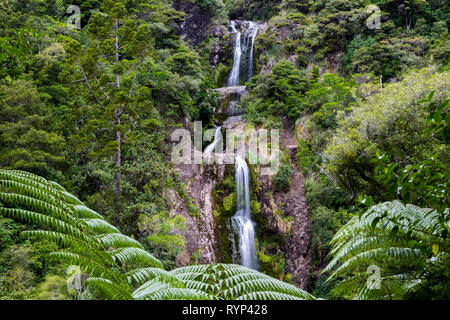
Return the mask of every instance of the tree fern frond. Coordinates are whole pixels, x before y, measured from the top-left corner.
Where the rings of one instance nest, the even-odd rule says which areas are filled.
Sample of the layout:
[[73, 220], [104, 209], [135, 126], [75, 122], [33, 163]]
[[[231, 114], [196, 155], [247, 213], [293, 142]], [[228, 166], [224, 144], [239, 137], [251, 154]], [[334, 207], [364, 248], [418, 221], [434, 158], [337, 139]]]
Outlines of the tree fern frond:
[[133, 285], [141, 285], [144, 283], [155, 279], [161, 282], [175, 285], [177, 287], [184, 287], [184, 282], [180, 279], [174, 276], [169, 272], [165, 270], [158, 268], [139, 268], [141, 269], [136, 269], [126, 273], [127, 278], [129, 283]]
[[[52, 242], [63, 248], [70, 248], [72, 252], [87, 255], [92, 252], [92, 248], [88, 242], [82, 241], [78, 238], [68, 234], [53, 231], [37, 230], [33, 230], [29, 231], [25, 231], [21, 233], [21, 236], [29, 239], [38, 240], [47, 240]], [[109, 260], [112, 262], [112, 259]]]
[[140, 267], [149, 267], [164, 268], [161, 262], [146, 251], [142, 249], [138, 248], [130, 247], [125, 248], [120, 248], [115, 250], [109, 251], [115, 261], [125, 265], [128, 264], [134, 264]]
[[92, 218], [103, 219], [103, 217], [99, 214], [93, 210], [83, 205], [76, 205], [74, 206], [73, 207], [73, 211], [74, 210], [78, 218]]
[[48, 228], [82, 238], [84, 237], [84, 234], [78, 229], [74, 227], [70, 224], [58, 219], [53, 218], [50, 216], [26, 210], [0, 207], [0, 215], [18, 220], [24, 222], [36, 224], [46, 228]]
[[370, 261], [372, 264], [376, 264], [377, 259], [382, 259], [385, 257], [397, 258], [405, 261], [404, 259], [411, 259], [409, 260], [419, 259], [423, 257], [420, 251], [421, 250], [408, 248], [390, 247], [392, 248], [379, 248], [373, 249], [359, 253], [353, 256], [347, 260], [341, 265], [330, 275], [329, 279], [333, 278], [339, 274], [356, 265], [364, 266], [364, 265], [368, 266]]
[[121, 290], [121, 288], [108, 279], [97, 277], [89, 277], [85, 282], [85, 284], [89, 289], [101, 294], [104, 297], [111, 300], [128, 300], [133, 297], [128, 292]]
[[[11, 193], [22, 194], [29, 197], [49, 203], [57, 206], [62, 203], [58, 198], [58, 193], [48, 187], [45, 189], [41, 188], [39, 183], [29, 185], [31, 184], [21, 183], [28, 181], [24, 181], [4, 180], [0, 180], [0, 190], [6, 193]], [[20, 180], [25, 180], [24, 178]]]
[[68, 222], [73, 222], [76, 220], [70, 215], [69, 215], [63, 210], [59, 207], [49, 203], [45, 201], [43, 201], [30, 197], [20, 194], [10, 192], [6, 193], [0, 192], [0, 200], [5, 204], [17, 207], [18, 206], [23, 209], [31, 210], [40, 213]]
[[102, 234], [94, 237], [103, 245], [108, 248], [134, 247], [142, 249], [144, 249], [144, 247], [138, 241], [120, 233], [110, 233], [106, 234]]
[[149, 300], [152, 294], [153, 294], [162, 290], [170, 288], [174, 288], [173, 287], [170, 283], [162, 282], [155, 278], [146, 282], [138, 288], [133, 292], [133, 298], [139, 300], [145, 300], [145, 299]]
[[209, 265], [192, 265], [190, 266], [182, 267], [172, 270], [171, 273], [177, 276], [182, 274], [199, 273], [203, 273], [208, 272], [206, 271], [212, 267]]
[[271, 277], [264, 274], [258, 274], [251, 272], [245, 272], [229, 277], [228, 277], [224, 279], [220, 280], [219, 285], [222, 287], [229, 288], [246, 281], [256, 280], [265, 278], [268, 279], [272, 279]]
[[303, 299], [293, 295], [278, 292], [274, 291], [258, 291], [256, 292], [252, 292], [244, 294], [236, 298], [236, 300], [305, 300]]
[[291, 285], [275, 279], [256, 279], [252, 280], [244, 281], [228, 289], [224, 290], [223, 296], [228, 297], [239, 297], [247, 294], [253, 292], [258, 292], [265, 291], [282, 293], [288, 295], [301, 299], [312, 299], [312, 296], [306, 292]]
[[199, 291], [201, 291], [207, 293], [211, 293], [215, 295], [217, 295], [219, 290], [218, 284], [214, 283], [210, 283], [201, 281], [193, 280], [185, 280], [184, 283], [185, 288], [189, 289], [193, 289]]
[[115, 227], [104, 220], [102, 219], [97, 219], [93, 218], [95, 219], [83, 219], [84, 223], [89, 226], [90, 229], [94, 232], [98, 234], [116, 233], [120, 233], [120, 231]]
[[159, 290], [150, 294], [141, 297], [141, 299], [150, 300], [216, 300], [216, 297], [207, 294], [201, 291], [191, 289], [171, 288], [164, 288], [166, 289]]

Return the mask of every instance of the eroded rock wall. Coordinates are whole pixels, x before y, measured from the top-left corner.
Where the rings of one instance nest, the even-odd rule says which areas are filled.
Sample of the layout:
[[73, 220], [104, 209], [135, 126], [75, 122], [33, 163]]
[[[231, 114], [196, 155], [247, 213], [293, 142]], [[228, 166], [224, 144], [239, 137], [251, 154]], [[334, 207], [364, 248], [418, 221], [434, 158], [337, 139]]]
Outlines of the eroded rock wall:
[[[287, 239], [282, 243], [278, 244], [280, 250], [284, 252], [285, 260], [285, 272], [292, 274], [292, 279], [295, 285], [302, 289], [307, 289], [309, 274], [312, 262], [311, 241], [312, 226], [311, 221], [310, 210], [306, 201], [304, 189], [304, 179], [296, 163], [296, 157], [297, 149], [293, 131], [288, 121], [283, 118], [283, 133], [281, 139], [282, 147], [287, 150], [291, 158], [290, 161], [293, 171], [292, 181], [288, 191], [284, 192], [276, 191], [269, 176], [261, 176], [261, 190], [259, 193], [259, 200], [261, 203], [261, 215], [266, 219], [269, 230], [280, 235], [288, 235]], [[286, 221], [280, 217], [280, 212], [291, 219]]]

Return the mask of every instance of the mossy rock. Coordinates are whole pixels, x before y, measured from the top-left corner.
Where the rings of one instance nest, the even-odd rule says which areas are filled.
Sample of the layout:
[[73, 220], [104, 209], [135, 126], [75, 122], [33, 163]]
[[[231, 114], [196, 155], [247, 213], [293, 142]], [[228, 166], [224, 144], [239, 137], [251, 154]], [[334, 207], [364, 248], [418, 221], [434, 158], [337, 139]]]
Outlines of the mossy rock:
[[227, 79], [229, 74], [231, 71], [231, 66], [225, 66], [225, 65], [221, 63], [217, 68], [216, 71], [216, 83], [217, 87], [224, 87], [226, 84]]
[[231, 213], [236, 211], [236, 194], [237, 193], [233, 192], [231, 194], [223, 199], [223, 205], [224, 209], [227, 213]]

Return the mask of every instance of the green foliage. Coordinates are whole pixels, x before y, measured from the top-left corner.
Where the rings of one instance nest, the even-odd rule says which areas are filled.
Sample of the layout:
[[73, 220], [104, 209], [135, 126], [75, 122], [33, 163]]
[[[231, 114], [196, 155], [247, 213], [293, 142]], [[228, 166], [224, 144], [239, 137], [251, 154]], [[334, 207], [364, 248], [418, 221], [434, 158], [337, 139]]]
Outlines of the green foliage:
[[217, 0], [196, 0], [197, 3], [200, 8], [204, 10], [209, 10], [207, 11], [213, 12], [218, 8], [218, 4]]
[[[237, 265], [211, 265], [191, 266], [168, 271], [162, 270], [162, 263], [145, 250], [140, 243], [122, 234], [114, 227], [108, 223], [97, 213], [89, 208], [59, 185], [32, 174], [21, 171], [0, 170], [0, 196], [1, 202], [0, 215], [35, 224], [44, 229], [26, 231], [22, 235], [34, 239], [45, 239], [55, 243], [63, 250], [51, 253], [53, 259], [76, 265], [90, 276], [84, 283], [95, 294], [107, 299], [129, 299], [148, 300], [173, 299], [315, 299], [304, 291], [263, 274]], [[49, 289], [54, 297], [58, 292], [60, 278], [48, 278], [43, 287], [44, 296]], [[26, 260], [23, 264], [27, 266], [31, 263]]]
[[235, 211], [236, 207], [236, 193], [234, 192], [227, 196], [223, 199], [223, 205], [226, 212], [230, 213]]
[[261, 243], [257, 243], [257, 252], [259, 267], [264, 273], [273, 277], [287, 282], [292, 283], [292, 275], [285, 272], [285, 257], [281, 250], [280, 245], [280, 238], [275, 237], [272, 235], [266, 235], [266, 237], [262, 239]]
[[0, 77], [3, 81], [9, 77], [17, 77], [25, 71], [27, 63], [27, 53], [25, 45], [22, 41], [7, 37], [3, 37], [5, 38], [0, 38]]
[[[343, 277], [343, 279], [333, 291], [347, 298], [366, 299], [401, 299], [419, 297], [423, 297], [425, 292], [429, 294], [428, 299], [448, 299], [448, 263], [449, 259], [448, 250], [449, 242], [447, 237], [442, 235], [448, 233], [449, 226], [449, 211], [445, 211], [445, 220], [437, 211], [417, 207], [413, 205], [405, 205], [398, 201], [394, 201], [373, 206], [362, 215], [353, 217], [350, 222], [338, 231], [331, 242], [333, 246], [331, 253], [333, 258], [323, 272], [333, 271], [329, 278]], [[370, 288], [366, 283], [368, 279], [367, 269], [371, 264], [379, 267], [381, 271], [381, 284], [379, 288]], [[441, 286], [435, 282], [438, 277], [447, 285]], [[442, 290], [438, 291], [439, 285]]]
[[66, 164], [64, 148], [65, 144], [63, 137], [52, 131], [55, 126], [51, 118], [51, 113], [49, 109], [41, 99], [37, 90], [30, 81], [18, 80], [7, 86], [0, 86], [0, 139], [1, 147], [0, 166], [13, 169], [25, 169], [35, 173], [43, 175], [47, 177], [55, 178], [59, 176], [58, 171], [64, 169]]
[[381, 198], [384, 194], [379, 183], [373, 177], [374, 164], [370, 160], [376, 157], [376, 153], [384, 154], [403, 169], [409, 164], [423, 160], [434, 154], [442, 148], [442, 143], [428, 134], [427, 125], [428, 109], [418, 101], [439, 87], [439, 91], [433, 98], [438, 105], [448, 97], [448, 73], [435, 74], [429, 68], [409, 74], [402, 82], [389, 85], [380, 93], [372, 97], [365, 102], [361, 101], [358, 106], [354, 108], [350, 116], [341, 113], [338, 131], [325, 150], [325, 162], [329, 172], [339, 184], [353, 194], [363, 191]]
[[305, 92], [307, 87], [306, 80], [290, 61], [281, 61], [273, 67], [272, 72], [261, 77], [257, 76], [252, 81], [251, 86], [253, 90], [248, 100], [245, 101], [249, 119], [258, 122], [264, 122], [262, 117], [270, 115], [289, 115], [293, 120], [299, 115], [298, 106], [301, 98], [301, 94]]
[[307, 144], [303, 139], [299, 139], [297, 142], [297, 163], [299, 167], [303, 170], [306, 170], [310, 168], [312, 160], [312, 154]]
[[402, 168], [398, 168], [398, 164], [389, 162], [388, 156], [377, 154], [377, 158], [373, 161], [376, 165], [374, 172], [377, 181], [388, 189], [391, 196], [399, 198], [406, 202], [424, 206], [429, 206], [441, 212], [445, 211], [449, 206], [449, 200], [446, 193], [448, 189], [449, 178], [448, 163], [447, 159], [448, 151], [448, 131], [450, 118], [447, 116], [448, 104], [449, 100], [444, 101], [438, 108], [433, 100], [434, 92], [421, 102], [428, 102], [428, 109], [430, 113], [428, 120], [430, 125], [429, 132], [436, 140], [444, 143], [436, 154], [425, 160], [417, 164], [409, 164]]
[[[425, 43], [423, 39], [397, 39], [395, 38], [388, 41], [377, 42], [370, 45], [370, 41], [364, 43], [358, 50], [357, 48], [351, 58], [351, 68], [354, 73], [373, 73], [378, 76], [382, 76], [386, 80], [397, 77], [405, 68], [410, 66], [421, 67], [425, 66], [423, 61]], [[373, 61], [380, 62], [376, 64], [371, 63]]]
[[324, 206], [319, 206], [312, 210], [311, 218], [312, 226], [312, 236], [311, 240], [313, 253], [313, 260], [319, 267], [323, 265], [330, 250], [329, 244], [335, 233], [345, 224], [350, 220], [351, 216], [345, 209], [341, 209], [337, 212]]
[[33, 287], [35, 279], [35, 274], [31, 270], [36, 260], [31, 255], [31, 246], [23, 246], [15, 245], [9, 247], [0, 254], [0, 266], [1, 270], [0, 283], [0, 295], [2, 299], [24, 299], [33, 295], [34, 293]]
[[200, 216], [200, 211], [193, 203], [189, 203], [188, 207], [189, 211], [189, 213], [192, 217], [196, 217], [199, 218]]
[[214, 87], [213, 81], [209, 79], [205, 79], [200, 85], [197, 91], [193, 97], [193, 101], [191, 110], [191, 116], [192, 120], [200, 121], [204, 124], [210, 123], [213, 117], [213, 111], [216, 110], [219, 104], [219, 94], [215, 91], [210, 89]]
[[336, 209], [343, 205], [348, 198], [348, 194], [345, 190], [321, 181], [317, 182], [313, 181], [315, 182], [305, 184], [306, 198], [308, 203], [311, 208], [316, 208], [322, 205], [328, 208], [334, 208]]
[[352, 93], [352, 87], [353, 83], [347, 82], [342, 78], [335, 74], [325, 74], [322, 79], [318, 79], [305, 94], [304, 100], [302, 102], [302, 109], [310, 113], [314, 114], [314, 120], [325, 128], [331, 127], [335, 126], [333, 119], [336, 112], [341, 109], [350, 106], [354, 99]]
[[46, 277], [44, 282], [40, 286], [40, 291], [36, 298], [34, 299], [38, 300], [69, 300], [69, 294], [67, 286], [67, 280], [61, 276], [55, 275], [50, 275]]
[[292, 168], [290, 164], [282, 163], [279, 168], [278, 172], [277, 173], [273, 178], [272, 176], [272, 182], [276, 191], [284, 191], [284, 192], [288, 191], [290, 186], [293, 174], [293, 172]]

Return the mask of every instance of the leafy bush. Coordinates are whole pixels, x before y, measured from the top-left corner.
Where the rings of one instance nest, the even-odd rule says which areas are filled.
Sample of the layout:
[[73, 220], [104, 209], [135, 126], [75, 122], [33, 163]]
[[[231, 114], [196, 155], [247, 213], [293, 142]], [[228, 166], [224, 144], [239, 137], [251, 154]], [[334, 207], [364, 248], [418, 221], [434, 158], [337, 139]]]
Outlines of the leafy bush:
[[337, 209], [341, 206], [345, 205], [346, 200], [348, 199], [349, 195], [345, 190], [336, 187], [328, 183], [323, 182], [319, 181], [320, 182], [313, 182], [309, 184], [305, 184], [306, 198], [309, 206], [314, 209], [320, 206], [325, 206], [329, 208]]
[[349, 115], [341, 114], [338, 121], [339, 125], [337, 132], [325, 150], [324, 159], [329, 174], [342, 186], [354, 195], [362, 191], [367, 192], [380, 198], [384, 196], [383, 189], [373, 176], [374, 165], [370, 160], [376, 157], [377, 152], [389, 156], [391, 160], [403, 168], [408, 164], [425, 159], [436, 152], [442, 144], [429, 135], [427, 128], [428, 111], [426, 106], [418, 101], [433, 91], [437, 91], [433, 99], [438, 104], [448, 98], [450, 86], [448, 72], [436, 73], [429, 69], [424, 69], [410, 74], [401, 82], [388, 85], [382, 92], [358, 104]]
[[217, 0], [196, 0], [196, 1], [198, 5], [201, 9], [213, 12], [217, 9], [218, 5]]
[[293, 174], [293, 170], [290, 165], [291, 164], [282, 163], [280, 166], [278, 171], [276, 175], [271, 180], [274, 186], [275, 190], [284, 192], [288, 191], [290, 186]]

